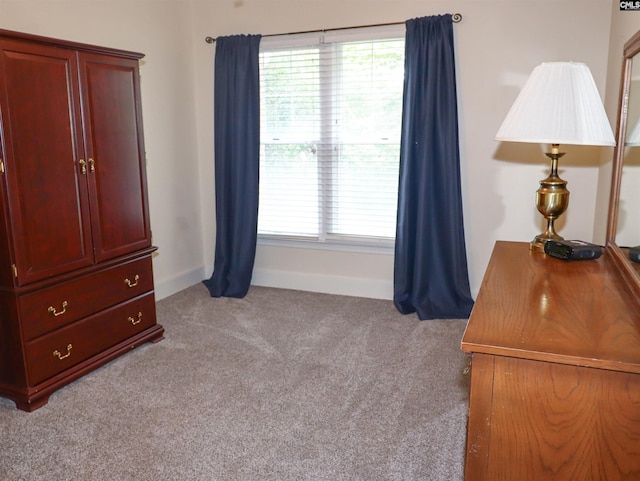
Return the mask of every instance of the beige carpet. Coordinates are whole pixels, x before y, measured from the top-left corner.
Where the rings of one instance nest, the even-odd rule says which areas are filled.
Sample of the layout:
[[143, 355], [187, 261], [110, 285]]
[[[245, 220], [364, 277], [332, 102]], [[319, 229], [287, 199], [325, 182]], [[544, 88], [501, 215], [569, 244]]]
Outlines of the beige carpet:
[[12, 402], [0, 398], [0, 480], [434, 480], [449, 481], [462, 479], [469, 380], [462, 374], [467, 361], [459, 347], [466, 320], [420, 321], [414, 316], [403, 316], [387, 301], [253, 287], [245, 299], [212, 299], [201, 284], [158, 302], [158, 320], [166, 329], [166, 340], [137, 349], [53, 394], [48, 404], [31, 414], [16, 410]]

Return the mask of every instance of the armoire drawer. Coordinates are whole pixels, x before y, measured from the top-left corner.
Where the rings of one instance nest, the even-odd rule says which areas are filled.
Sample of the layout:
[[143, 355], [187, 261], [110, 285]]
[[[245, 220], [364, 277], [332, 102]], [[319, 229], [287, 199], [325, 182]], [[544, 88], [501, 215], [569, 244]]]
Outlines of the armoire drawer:
[[26, 344], [26, 360], [29, 384], [35, 385], [148, 328], [155, 324], [155, 301], [153, 291], [140, 297], [136, 298], [64, 327], [52, 333], [37, 339]]
[[19, 297], [20, 316], [24, 340], [28, 341], [109, 307], [147, 292], [153, 289], [152, 261], [150, 257], [149, 257], [116, 266]]

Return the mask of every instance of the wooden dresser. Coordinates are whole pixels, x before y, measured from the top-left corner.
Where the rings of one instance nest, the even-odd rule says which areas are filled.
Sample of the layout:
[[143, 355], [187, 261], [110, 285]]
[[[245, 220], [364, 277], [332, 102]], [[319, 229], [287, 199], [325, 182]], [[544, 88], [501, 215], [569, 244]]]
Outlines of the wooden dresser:
[[138, 66], [140, 54], [0, 30], [0, 395], [12, 399], [21, 410], [31, 411], [45, 404], [55, 390], [142, 343], [162, 339], [164, 329], [156, 323], [151, 246]]
[[523, 481], [566, 480], [640, 480], [640, 308], [635, 303], [606, 253], [598, 260], [566, 262], [530, 250], [527, 243], [497, 242], [462, 341], [462, 349], [471, 355], [471, 388], [465, 474], [465, 480], [498, 480]]

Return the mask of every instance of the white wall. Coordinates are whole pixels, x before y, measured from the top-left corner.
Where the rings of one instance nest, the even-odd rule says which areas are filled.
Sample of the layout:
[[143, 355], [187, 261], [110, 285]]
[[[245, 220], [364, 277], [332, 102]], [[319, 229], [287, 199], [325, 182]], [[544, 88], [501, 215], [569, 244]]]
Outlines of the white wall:
[[0, 28], [142, 52], [146, 54], [141, 64], [142, 100], [153, 242], [160, 248], [154, 258], [154, 271], [157, 297], [161, 298], [200, 281], [204, 275], [198, 163], [195, 112], [196, 94], [193, 88], [193, 58], [190, 3], [173, 0], [120, 0], [98, 1], [72, 0], [0, 0]]
[[[455, 2], [435, 0], [0, 0], [0, 28], [10, 29], [143, 52], [142, 88], [152, 227], [158, 254], [154, 259], [156, 287], [159, 298], [196, 283], [212, 273], [215, 232], [213, 177], [213, 45], [205, 43], [204, 37], [245, 33], [274, 33], [401, 21], [418, 16], [459, 12], [465, 18], [454, 27], [456, 38], [463, 198], [471, 290], [477, 292], [495, 240], [500, 239], [528, 241], [543, 228], [534, 204], [537, 181], [546, 176], [548, 166], [540, 146], [524, 144], [499, 144], [492, 139], [531, 69], [543, 61], [564, 60], [583, 61], [590, 66], [601, 93], [605, 91], [613, 0], [459, 0]], [[379, 297], [392, 297], [392, 256], [383, 254], [310, 251], [263, 246], [257, 252], [255, 282], [260, 284]], [[595, 239], [594, 222], [599, 159], [611, 155], [596, 149], [568, 147], [560, 169], [571, 190], [571, 206], [560, 224], [562, 234], [567, 238]]]
[[[605, 90], [612, 3], [601, 0], [464, 0], [455, 1], [401, 0], [193, 0], [193, 25], [201, 184], [206, 214], [203, 218], [204, 248], [207, 274], [211, 273], [215, 227], [211, 210], [213, 205], [212, 119], [213, 46], [204, 42], [205, 36], [257, 33], [266, 34], [401, 21], [418, 16], [459, 12], [464, 16], [462, 22], [454, 27], [456, 41], [463, 201], [471, 288], [474, 295], [478, 291], [494, 242], [499, 239], [529, 241], [543, 229], [543, 222], [534, 205], [538, 181], [548, 174], [548, 162], [539, 145], [497, 143], [492, 139], [530, 71], [541, 62], [568, 60], [585, 62], [591, 69], [602, 95]], [[388, 298], [392, 296], [393, 256], [381, 254], [338, 253], [324, 250], [306, 251], [270, 246], [259, 246], [253, 283], [267, 285]], [[593, 240], [598, 167], [602, 149], [566, 146], [560, 172], [569, 183], [571, 202], [567, 215], [557, 223], [564, 237]]]

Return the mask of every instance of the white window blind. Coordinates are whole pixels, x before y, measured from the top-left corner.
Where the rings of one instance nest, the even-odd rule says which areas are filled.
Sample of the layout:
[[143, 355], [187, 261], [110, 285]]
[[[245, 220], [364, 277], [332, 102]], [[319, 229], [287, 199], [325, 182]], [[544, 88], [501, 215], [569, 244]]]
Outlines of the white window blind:
[[258, 231], [260, 235], [331, 242], [392, 241], [395, 235], [404, 60], [404, 25], [401, 32], [395, 29], [394, 38], [374, 38], [389, 36], [389, 31], [358, 32], [359, 39], [345, 33], [288, 39], [289, 45], [274, 45], [262, 39], [260, 58], [261, 120], [260, 189]]

